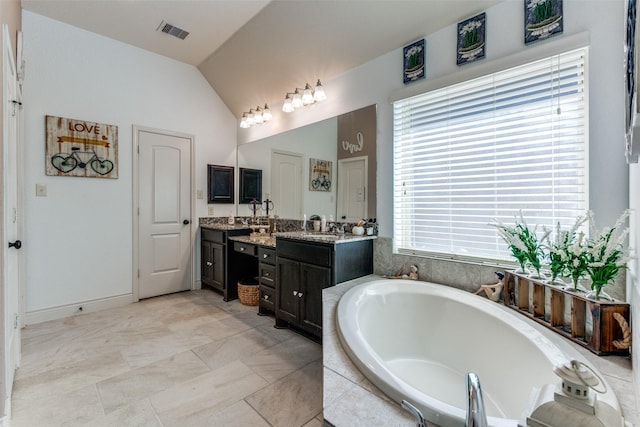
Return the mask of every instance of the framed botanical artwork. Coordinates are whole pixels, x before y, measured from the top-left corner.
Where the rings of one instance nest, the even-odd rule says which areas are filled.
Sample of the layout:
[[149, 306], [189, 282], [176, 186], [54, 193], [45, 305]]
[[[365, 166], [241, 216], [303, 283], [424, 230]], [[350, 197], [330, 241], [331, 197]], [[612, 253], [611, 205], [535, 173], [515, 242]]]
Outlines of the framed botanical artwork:
[[533, 43], [563, 32], [563, 13], [562, 0], [524, 0], [524, 38], [525, 44]]
[[403, 80], [405, 84], [425, 77], [425, 39], [421, 39], [403, 48]]
[[485, 57], [486, 23], [486, 12], [480, 14], [461, 22], [457, 26], [457, 65], [462, 65]]
[[310, 165], [309, 169], [310, 177], [309, 187], [310, 191], [323, 191], [327, 192], [331, 191], [332, 179], [332, 163], [331, 161], [315, 159], [310, 159]]

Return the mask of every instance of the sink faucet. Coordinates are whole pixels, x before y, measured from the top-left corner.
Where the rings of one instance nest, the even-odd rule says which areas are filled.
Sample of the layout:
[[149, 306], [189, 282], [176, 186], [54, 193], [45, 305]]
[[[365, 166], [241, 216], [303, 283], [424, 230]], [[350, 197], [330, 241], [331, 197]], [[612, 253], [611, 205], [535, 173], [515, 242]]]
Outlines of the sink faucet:
[[487, 419], [479, 377], [474, 373], [467, 373], [466, 378], [466, 387], [467, 395], [465, 427], [488, 427]]

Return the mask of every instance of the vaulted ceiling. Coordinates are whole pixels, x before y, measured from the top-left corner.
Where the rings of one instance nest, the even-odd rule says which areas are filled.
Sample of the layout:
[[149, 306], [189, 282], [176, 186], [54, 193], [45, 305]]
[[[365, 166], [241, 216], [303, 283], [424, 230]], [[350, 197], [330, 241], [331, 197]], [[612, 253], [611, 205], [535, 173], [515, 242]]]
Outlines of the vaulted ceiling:
[[[268, 103], [276, 105], [283, 101], [285, 93], [308, 82], [313, 85], [318, 78], [327, 81], [351, 69], [440, 29], [474, 15], [503, 0], [21, 0], [24, 9], [196, 66], [236, 117], [251, 108]], [[162, 21], [189, 32], [184, 41], [159, 30]]]

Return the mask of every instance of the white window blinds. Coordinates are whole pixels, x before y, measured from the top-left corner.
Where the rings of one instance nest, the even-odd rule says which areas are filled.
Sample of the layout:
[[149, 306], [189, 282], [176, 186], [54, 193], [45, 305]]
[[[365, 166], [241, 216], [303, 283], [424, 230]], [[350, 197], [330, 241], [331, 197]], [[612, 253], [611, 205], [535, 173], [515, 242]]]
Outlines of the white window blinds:
[[587, 208], [587, 188], [586, 151], [587, 144], [585, 62], [586, 48], [576, 50], [399, 101], [393, 103], [394, 119], [394, 249], [399, 252], [412, 253], [427, 252], [443, 254], [453, 258], [511, 259], [506, 245], [497, 235], [495, 228], [487, 225], [494, 218], [506, 223], [513, 223], [513, 214], [522, 211], [528, 223], [552, 226], [558, 221], [569, 227]]

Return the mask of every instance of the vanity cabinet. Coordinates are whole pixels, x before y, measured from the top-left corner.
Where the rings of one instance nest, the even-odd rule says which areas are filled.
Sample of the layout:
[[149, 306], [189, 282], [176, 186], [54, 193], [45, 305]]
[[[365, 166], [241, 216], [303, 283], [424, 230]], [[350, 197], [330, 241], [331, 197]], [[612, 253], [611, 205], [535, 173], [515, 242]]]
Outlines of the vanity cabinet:
[[222, 294], [225, 301], [233, 300], [237, 298], [237, 281], [238, 279], [227, 265], [230, 258], [233, 260], [229, 253], [233, 249], [227, 242], [229, 236], [249, 234], [250, 229], [239, 229], [221, 230], [205, 228], [201, 228], [201, 278], [202, 284]]
[[313, 242], [284, 238], [278, 238], [276, 246], [276, 297], [275, 314], [277, 327], [293, 326], [319, 340], [322, 334], [322, 290], [339, 283], [373, 273], [373, 240], [356, 240], [348, 242], [335, 243]]
[[276, 252], [274, 248], [270, 248], [258, 246], [259, 272], [258, 276], [260, 295], [259, 302], [259, 314], [275, 314], [275, 298], [276, 256]]

